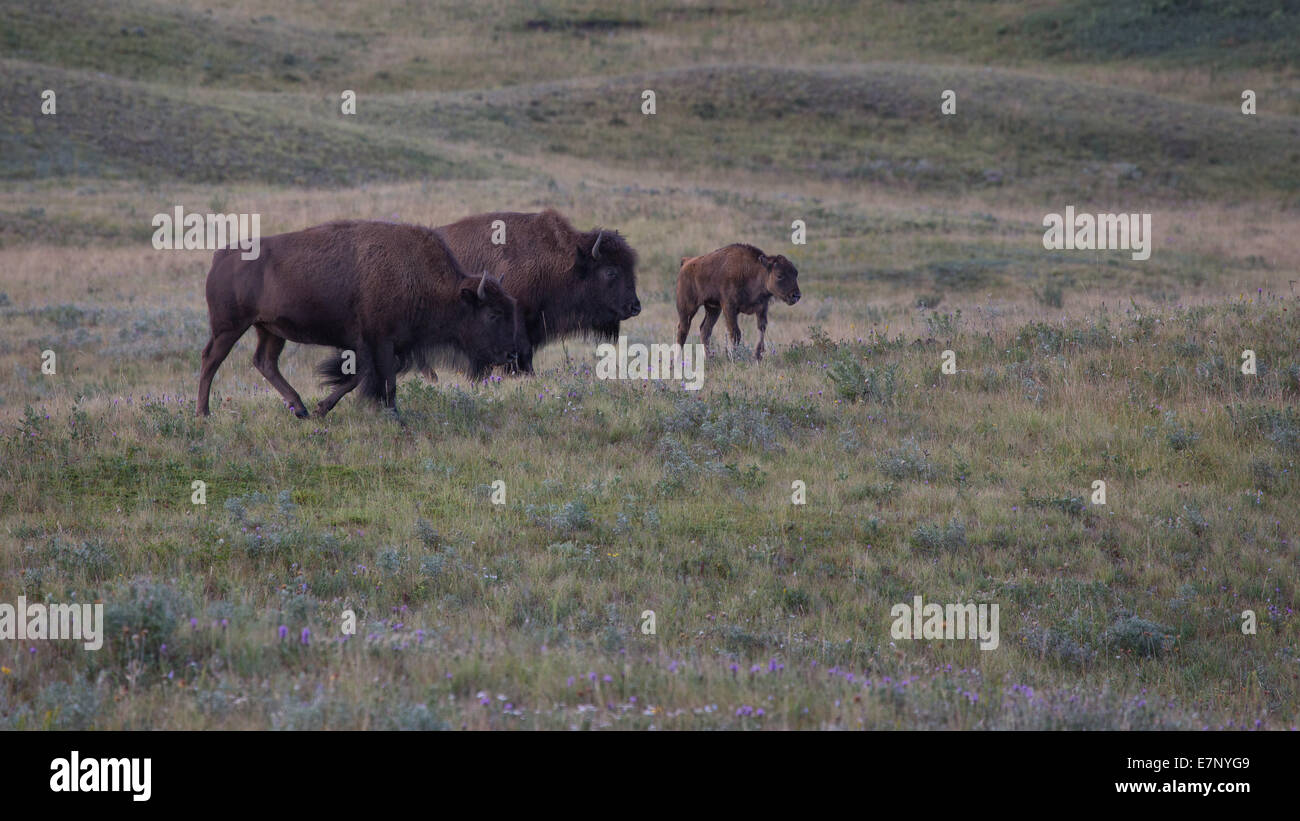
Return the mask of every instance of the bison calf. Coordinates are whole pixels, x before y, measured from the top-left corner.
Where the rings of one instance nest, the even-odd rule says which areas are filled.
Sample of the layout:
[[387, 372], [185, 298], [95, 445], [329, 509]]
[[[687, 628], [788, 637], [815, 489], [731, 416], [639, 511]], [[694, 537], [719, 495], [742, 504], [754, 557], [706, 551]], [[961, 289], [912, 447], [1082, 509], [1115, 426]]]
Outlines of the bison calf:
[[694, 317], [702, 305], [706, 311], [700, 327], [701, 341], [707, 346], [719, 314], [724, 316], [732, 345], [740, 345], [741, 337], [737, 314], [756, 314], [759, 336], [755, 357], [761, 359], [767, 320], [768, 303], [774, 296], [793, 306], [801, 297], [797, 281], [798, 271], [784, 256], [767, 256], [751, 245], [733, 244], [701, 256], [683, 258], [677, 281], [676, 299], [679, 316], [677, 343], [684, 344]]
[[401, 371], [431, 355], [448, 354], [468, 364], [469, 373], [475, 378], [530, 351], [515, 302], [495, 278], [467, 276], [441, 239], [430, 228], [382, 222], [340, 221], [262, 239], [260, 256], [246, 261], [237, 249], [216, 250], [205, 287], [212, 335], [202, 352], [197, 414], [208, 415], [211, 380], [234, 345], [251, 326], [259, 336], [253, 363], [300, 418], [308, 416], [302, 398], [278, 370], [278, 359], [286, 341], [337, 347], [346, 353], [325, 362], [320, 371], [336, 389], [316, 407], [323, 417], [347, 393], [360, 385], [364, 394], [395, 410], [396, 377]]

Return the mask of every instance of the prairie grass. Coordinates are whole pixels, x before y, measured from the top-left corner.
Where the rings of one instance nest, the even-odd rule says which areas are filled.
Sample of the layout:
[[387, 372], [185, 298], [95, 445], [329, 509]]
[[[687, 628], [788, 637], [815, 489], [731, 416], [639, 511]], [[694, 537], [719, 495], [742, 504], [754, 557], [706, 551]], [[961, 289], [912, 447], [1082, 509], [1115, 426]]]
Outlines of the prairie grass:
[[[1196, 4], [1172, 39], [1098, 27], [1099, 14], [1157, 23], [1163, 4], [999, 3], [585, 3], [310, 4], [131, 2], [72, 4], [65, 15], [6, 1], [0, 153], [0, 601], [104, 602], [108, 637], [98, 653], [63, 642], [0, 642], [0, 728], [559, 729], [580, 728], [1288, 729], [1300, 723], [1300, 652], [1296, 644], [1300, 351], [1295, 65], [1284, 39], [1296, 15], [1259, 4]], [[631, 342], [672, 342], [677, 258], [741, 240], [790, 256], [806, 299], [772, 308], [763, 361], [714, 343], [698, 393], [671, 382], [599, 382], [593, 343], [573, 339], [540, 350], [536, 378], [402, 380], [399, 422], [350, 397], [325, 420], [297, 421], [252, 365], [252, 338], [242, 340], [216, 377], [212, 418], [193, 417], [209, 252], [152, 250], [150, 218], [182, 204], [188, 211], [259, 212], [267, 235], [346, 216], [438, 225], [479, 210], [559, 208], [581, 226], [617, 227], [640, 252], [641, 315], [623, 326]], [[1045, 252], [1041, 218], [1066, 206], [1153, 213], [1155, 253], [1143, 263], [1122, 252]], [[894, 640], [890, 608], [919, 594], [927, 601], [999, 603], [1002, 643]], [[321, 350], [289, 344], [281, 370], [311, 400]], [[60, 88], [56, 119], [31, 114], [41, 88]], [[1259, 119], [1242, 121], [1240, 89], [1260, 92]], [[939, 92], [958, 87], [958, 118], [940, 119]], [[357, 118], [337, 114], [341, 89], [358, 89]], [[654, 119], [638, 111], [645, 87], [661, 91]], [[807, 221], [808, 245], [790, 245], [791, 220]], [[1258, 634], [1242, 634], [1244, 610], [1257, 614]], [[206, 505], [192, 504], [193, 481], [206, 482]], [[1258, 359], [1254, 376], [1239, 370], [1246, 348]], [[355, 636], [341, 633], [345, 610], [358, 616]], [[42, 351], [57, 353], [56, 373], [42, 373]]]

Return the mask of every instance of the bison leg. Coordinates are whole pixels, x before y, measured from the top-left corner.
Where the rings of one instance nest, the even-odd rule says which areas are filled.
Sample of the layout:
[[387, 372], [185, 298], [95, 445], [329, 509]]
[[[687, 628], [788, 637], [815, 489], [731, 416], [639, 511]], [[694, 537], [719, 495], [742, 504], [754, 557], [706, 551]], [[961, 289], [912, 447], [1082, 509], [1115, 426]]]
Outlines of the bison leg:
[[534, 375], [533, 362], [533, 352], [546, 341], [546, 336], [542, 327], [535, 329], [529, 328], [525, 329], [530, 345], [530, 350], [525, 354], [520, 354], [514, 363], [514, 370], [515, 374]]
[[767, 306], [765, 305], [757, 309], [757, 326], [759, 334], [758, 342], [755, 351], [755, 360], [761, 360], [763, 351], [764, 340], [767, 323]]
[[297, 418], [307, 418], [308, 414], [301, 396], [287, 381], [278, 368], [278, 359], [284, 347], [286, 340], [269, 332], [260, 326], [256, 326], [258, 343], [254, 356], [254, 365], [289, 404], [292, 411]]
[[[516, 373], [530, 376], [534, 374], [533, 359], [534, 352], [548, 341], [549, 337], [547, 330], [544, 312], [540, 312], [531, 322], [526, 322], [523, 331], [529, 342], [529, 351], [525, 354], [520, 354], [514, 364]], [[598, 329], [595, 334], [601, 335]]]
[[732, 346], [739, 346], [741, 342], [741, 334], [738, 323], [738, 312], [737, 307], [733, 304], [725, 304], [722, 311], [727, 328], [728, 333]]
[[[512, 370], [510, 365], [506, 365], [506, 369], [508, 373], [529, 375], [533, 375], [533, 352], [524, 353], [516, 360]], [[486, 378], [491, 372], [491, 365], [487, 365], [480, 377], [473, 377], [477, 380]]]
[[701, 339], [702, 343], [707, 347], [709, 346], [714, 327], [721, 311], [720, 306], [705, 304], [705, 316], [701, 323], [700, 329]]
[[699, 305], [691, 306], [686, 303], [679, 303], [678, 307], [679, 317], [679, 321], [677, 327], [677, 345], [685, 345], [689, 332], [690, 326], [699, 308]]
[[[522, 354], [512, 361], [508, 361], [504, 368], [504, 372], [512, 376], [534, 375], [532, 360], [532, 350], [526, 354]], [[488, 368], [489, 374], [492, 366], [489, 364]]]
[[379, 391], [379, 396], [385, 407], [395, 412], [396, 385], [398, 366], [394, 346], [391, 341], [386, 340], [378, 344], [375, 355], [375, 362], [377, 382], [376, 386]]
[[209, 416], [209, 399], [211, 383], [215, 373], [233, 347], [249, 326], [245, 326], [225, 330], [220, 333], [214, 331], [203, 350], [196, 415]]

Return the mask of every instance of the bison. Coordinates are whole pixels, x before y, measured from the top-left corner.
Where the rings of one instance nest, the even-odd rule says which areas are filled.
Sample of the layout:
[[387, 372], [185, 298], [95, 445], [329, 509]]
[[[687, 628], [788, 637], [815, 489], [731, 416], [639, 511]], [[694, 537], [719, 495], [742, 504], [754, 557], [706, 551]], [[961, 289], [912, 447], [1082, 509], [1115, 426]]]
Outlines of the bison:
[[701, 256], [682, 258], [677, 281], [676, 299], [679, 316], [677, 342], [684, 345], [692, 322], [701, 304], [706, 312], [700, 327], [701, 341], [707, 346], [719, 314], [724, 316], [732, 345], [740, 345], [741, 337], [737, 314], [756, 314], [759, 337], [754, 357], [761, 361], [769, 301], [775, 296], [792, 306], [800, 299], [796, 268], [783, 255], [767, 256], [759, 249], [747, 244], [733, 244]]
[[[454, 255], [469, 270], [489, 272], [501, 278], [508, 292], [517, 300], [530, 346], [535, 349], [554, 339], [577, 335], [609, 340], [618, 337], [620, 322], [641, 313], [635, 285], [636, 253], [617, 231], [598, 229], [580, 232], [553, 208], [538, 213], [495, 212], [471, 216], [436, 229]], [[518, 368], [527, 374], [532, 372], [531, 352], [519, 357]], [[494, 238], [505, 240], [494, 244]]]
[[260, 256], [246, 261], [236, 249], [216, 250], [206, 284], [211, 336], [202, 353], [197, 413], [207, 416], [212, 377], [237, 341], [252, 325], [259, 336], [253, 363], [302, 419], [308, 415], [303, 400], [278, 370], [278, 358], [286, 341], [335, 347], [353, 354], [350, 370], [343, 354], [326, 361], [319, 370], [336, 389], [316, 406], [317, 416], [324, 416], [347, 393], [360, 385], [364, 394], [395, 411], [396, 376], [413, 364], [425, 365], [430, 356], [447, 356], [466, 365], [471, 376], [479, 379], [495, 365], [505, 364], [529, 352], [515, 301], [496, 278], [467, 276], [441, 239], [431, 228], [382, 222], [340, 221], [262, 239]]

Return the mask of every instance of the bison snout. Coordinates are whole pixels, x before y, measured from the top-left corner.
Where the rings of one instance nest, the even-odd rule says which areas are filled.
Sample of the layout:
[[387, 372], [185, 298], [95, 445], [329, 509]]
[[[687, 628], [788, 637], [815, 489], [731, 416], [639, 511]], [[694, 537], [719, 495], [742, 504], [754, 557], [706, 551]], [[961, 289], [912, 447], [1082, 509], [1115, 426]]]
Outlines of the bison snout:
[[793, 305], [799, 301], [801, 297], [801, 293], [797, 290], [791, 294], [788, 300], [788, 304]]
[[627, 304], [624, 308], [625, 318], [630, 318], [638, 315], [641, 311], [641, 304], [638, 299], [634, 299], [631, 303]]

